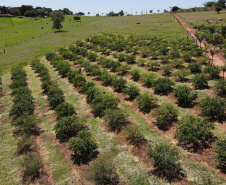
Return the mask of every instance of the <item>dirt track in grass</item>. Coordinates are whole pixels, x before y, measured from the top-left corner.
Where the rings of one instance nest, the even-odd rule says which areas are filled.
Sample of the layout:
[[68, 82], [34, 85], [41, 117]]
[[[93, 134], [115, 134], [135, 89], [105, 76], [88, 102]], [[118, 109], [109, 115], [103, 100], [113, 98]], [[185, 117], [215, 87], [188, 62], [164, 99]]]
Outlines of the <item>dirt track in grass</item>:
[[[186, 31], [187, 31], [188, 35], [189, 35], [195, 40], [198, 45], [200, 45], [200, 43], [195, 36], [196, 31], [193, 29], [187, 26], [188, 25], [184, 23], [175, 13], [171, 13], [171, 14]], [[213, 57], [213, 64], [217, 66], [225, 66], [226, 62], [226, 58], [225, 60], [224, 55], [223, 53], [219, 51], [219, 52], [216, 53]], [[207, 43], [206, 41], [202, 41], [201, 43], [201, 47], [205, 50], [205, 46], [204, 43], [208, 44]], [[212, 58], [212, 57], [209, 51], [206, 52], [207, 55], [210, 59], [211, 62]], [[223, 76], [223, 71], [222, 73], [221, 71], [220, 75]], [[226, 75], [226, 71], [224, 74], [225, 75]]]

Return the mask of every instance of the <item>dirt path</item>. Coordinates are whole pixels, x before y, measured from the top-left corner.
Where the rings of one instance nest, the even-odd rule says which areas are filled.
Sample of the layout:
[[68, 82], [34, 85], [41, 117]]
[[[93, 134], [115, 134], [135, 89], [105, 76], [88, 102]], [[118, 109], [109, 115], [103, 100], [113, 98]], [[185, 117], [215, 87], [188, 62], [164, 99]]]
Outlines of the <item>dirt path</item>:
[[[171, 13], [171, 14], [186, 31], [187, 31], [188, 35], [189, 35], [194, 39], [196, 43], [200, 46], [200, 43], [195, 36], [196, 31], [193, 29], [187, 26], [188, 25], [184, 23], [175, 13]], [[221, 52], [217, 52], [213, 57], [213, 64], [217, 66], [224, 66], [226, 65], [226, 61], [224, 57], [223, 58], [224, 54]], [[206, 41], [202, 41], [201, 43], [201, 47], [205, 50], [205, 46], [204, 43], [208, 44], [207, 43]], [[206, 52], [207, 55], [210, 59], [211, 62], [212, 58], [212, 57], [209, 51]], [[223, 72], [221, 72], [220, 75], [223, 76]], [[226, 71], [225, 74], [226, 76]]]

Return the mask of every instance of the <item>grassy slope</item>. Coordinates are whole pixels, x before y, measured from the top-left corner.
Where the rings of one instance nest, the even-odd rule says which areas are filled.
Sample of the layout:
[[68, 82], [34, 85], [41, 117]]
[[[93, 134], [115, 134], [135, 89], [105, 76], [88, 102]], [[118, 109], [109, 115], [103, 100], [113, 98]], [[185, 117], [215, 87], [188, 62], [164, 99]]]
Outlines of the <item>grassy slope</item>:
[[[161, 14], [145, 15], [121, 17], [94, 17], [88, 16], [82, 17], [82, 23], [77, 22], [73, 22], [73, 16], [66, 16], [66, 20], [63, 24], [64, 28], [64, 32], [59, 33], [52, 30], [52, 23], [49, 18], [36, 20], [30, 19], [23, 19], [23, 22], [18, 18], [13, 19], [12, 25], [10, 19], [0, 17], [0, 70], [5, 70], [21, 62], [29, 62], [33, 57], [42, 55], [48, 51], [52, 51], [64, 45], [69, 45], [74, 41], [85, 37], [88, 35], [106, 31], [109, 32], [127, 33], [146, 34], [156, 36], [162, 36], [172, 40], [176, 37], [185, 37], [186, 33], [180, 25], [175, 21], [171, 15], [167, 13], [168, 14]], [[5, 48], [6, 54], [2, 53]], [[141, 24], [135, 24], [139, 22]]]
[[[186, 12], [176, 14], [179, 15], [186, 23], [190, 23], [191, 21], [195, 21], [195, 25], [202, 24], [206, 24], [206, 21], [202, 21], [205, 19], [213, 22], [211, 23], [214, 24], [219, 24], [224, 23], [222, 24], [226, 25], [226, 10], [222, 10], [220, 14], [219, 14], [215, 11], [193, 12]], [[222, 18], [223, 20], [224, 21], [219, 21], [218, 18]]]

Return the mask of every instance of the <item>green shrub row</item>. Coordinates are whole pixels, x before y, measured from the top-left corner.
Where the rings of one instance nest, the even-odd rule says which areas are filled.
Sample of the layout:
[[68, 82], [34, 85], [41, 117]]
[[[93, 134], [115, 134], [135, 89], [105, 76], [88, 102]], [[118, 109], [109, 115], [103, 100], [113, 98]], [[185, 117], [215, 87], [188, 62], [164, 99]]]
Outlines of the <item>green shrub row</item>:
[[[97, 144], [96, 143], [91, 137], [91, 135], [83, 138], [82, 143], [79, 139], [79, 142], [73, 142], [78, 139], [82, 133], [86, 132], [90, 134], [85, 128], [85, 120], [81, 118], [78, 118], [75, 111], [73, 106], [65, 101], [64, 99], [63, 91], [57, 87], [57, 85], [53, 83], [50, 79], [47, 81], [41, 77], [42, 84], [47, 83], [48, 85], [46, 92], [47, 96], [48, 96], [49, 104], [54, 110], [58, 120], [54, 127], [55, 133], [56, 133], [56, 137], [64, 141], [70, 139], [69, 142], [69, 149], [73, 151], [74, 155], [78, 155], [80, 157], [86, 157], [83, 155], [87, 155], [86, 158], [91, 153], [97, 148]], [[57, 68], [55, 69], [63, 70], [58, 67], [62, 65], [62, 60], [59, 60], [59, 57], [53, 55], [56, 55], [48, 52], [47, 57], [47, 58], [52, 60], [51, 63]], [[36, 70], [34, 71], [37, 72], [41, 69], [45, 70], [47, 72], [43, 76], [49, 75], [48, 70], [40, 61], [36, 60], [35, 59], [32, 63], [32, 67]], [[94, 146], [89, 148], [86, 147], [90, 145], [91, 142]], [[76, 148], [74, 147], [77, 143], [78, 147]], [[68, 71], [69, 75], [71, 71]], [[86, 150], [85, 154], [83, 151]]]
[[18, 137], [17, 148], [17, 154], [24, 154], [22, 157], [21, 164], [23, 168], [24, 175], [25, 181], [29, 177], [33, 178], [37, 178], [40, 174], [40, 170], [43, 166], [43, 164], [40, 155], [36, 150], [32, 149], [33, 142], [29, 136], [38, 134], [38, 129], [36, 117], [34, 114], [34, 110], [35, 110], [33, 101], [34, 100], [28, 87], [26, 73], [21, 65], [12, 69], [11, 76], [12, 83], [10, 85], [12, 92], [12, 96], [14, 96], [13, 103], [12, 107], [10, 111], [10, 117], [13, 117], [12, 125], [13, 125], [17, 128], [14, 132], [16, 137]]

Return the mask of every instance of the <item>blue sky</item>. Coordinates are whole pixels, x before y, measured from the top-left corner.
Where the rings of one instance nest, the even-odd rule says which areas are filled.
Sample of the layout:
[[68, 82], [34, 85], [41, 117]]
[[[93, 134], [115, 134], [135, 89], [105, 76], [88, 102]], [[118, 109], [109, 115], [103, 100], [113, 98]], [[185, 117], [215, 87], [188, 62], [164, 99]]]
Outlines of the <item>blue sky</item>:
[[85, 13], [87, 16], [87, 12], [91, 12], [91, 15], [95, 15], [98, 13], [107, 13], [111, 11], [118, 12], [121, 10], [124, 10], [124, 12], [133, 13], [134, 15], [136, 11], [138, 14], [142, 11], [148, 11], [153, 9], [154, 12], [157, 12], [157, 10], [163, 11], [164, 9], [169, 10], [170, 7], [174, 6], [178, 6], [182, 8], [200, 7], [207, 1], [203, 0], [191, 0], [187, 1], [177, 0], [78, 0], [42, 0], [1, 0], [0, 2], [0, 6], [11, 6], [16, 7], [14, 6], [29, 5], [33, 5], [34, 7], [38, 6], [45, 7], [49, 7], [55, 10], [55, 9], [59, 9], [68, 8], [72, 11], [75, 12], [81, 11]]

